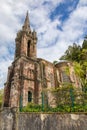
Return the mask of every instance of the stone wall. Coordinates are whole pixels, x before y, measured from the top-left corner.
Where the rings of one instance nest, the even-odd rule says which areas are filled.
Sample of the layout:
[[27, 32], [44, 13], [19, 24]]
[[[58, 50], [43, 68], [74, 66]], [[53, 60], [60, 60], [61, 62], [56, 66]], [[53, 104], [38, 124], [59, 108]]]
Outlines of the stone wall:
[[87, 130], [87, 117], [86, 115], [72, 114], [27, 114], [23, 113], [25, 114], [19, 114], [18, 119], [19, 123], [18, 124], [18, 129], [21, 130]]
[[65, 114], [53, 113], [55, 114], [49, 113], [51, 114], [43, 113], [45, 114], [41, 113], [18, 113], [14, 110], [16, 109], [6, 109], [0, 113], [0, 130], [87, 130], [87, 115], [85, 114]]
[[1, 111], [3, 112], [0, 112], [0, 130], [16, 130], [17, 126], [16, 125], [17, 123], [16, 118], [17, 120], [16, 115], [16, 109], [3, 108], [5, 109]]

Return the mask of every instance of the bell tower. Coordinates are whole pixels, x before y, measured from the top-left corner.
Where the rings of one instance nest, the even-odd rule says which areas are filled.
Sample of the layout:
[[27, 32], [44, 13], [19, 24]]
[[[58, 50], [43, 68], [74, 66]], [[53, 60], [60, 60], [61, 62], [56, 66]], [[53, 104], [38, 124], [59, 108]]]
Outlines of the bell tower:
[[16, 44], [15, 55], [15, 59], [21, 56], [29, 57], [32, 58], [36, 58], [37, 56], [37, 51], [36, 47], [37, 41], [37, 36], [35, 31], [32, 32], [30, 26], [29, 18], [28, 13], [27, 11], [26, 17], [24, 23], [23, 27], [22, 25], [22, 30], [20, 30], [17, 34], [17, 36], [15, 40]]

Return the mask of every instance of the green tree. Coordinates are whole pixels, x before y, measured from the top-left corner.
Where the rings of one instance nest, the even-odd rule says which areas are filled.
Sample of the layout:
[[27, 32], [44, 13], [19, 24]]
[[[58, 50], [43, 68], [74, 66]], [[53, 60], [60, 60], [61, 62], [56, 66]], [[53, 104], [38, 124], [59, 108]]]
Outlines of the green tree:
[[3, 100], [3, 89], [0, 89], [0, 108], [1, 108]]
[[75, 43], [71, 46], [69, 46], [67, 50], [66, 50], [64, 55], [59, 59], [62, 60], [66, 60], [74, 62], [74, 67], [76, 75], [81, 79], [82, 84], [83, 88], [85, 88], [86, 91], [87, 89], [86, 90], [87, 86], [87, 36], [86, 36], [82, 44], [82, 47], [78, 45]]
[[70, 45], [67, 50], [66, 50], [64, 55], [59, 59], [61, 60], [66, 60], [79, 62], [80, 60], [81, 47], [75, 43], [74, 42], [72, 46]]
[[74, 70], [76, 75], [80, 78], [82, 78], [84, 74], [84, 72], [81, 65], [79, 64], [81, 63], [75, 62], [73, 63], [74, 67]]
[[82, 49], [80, 56], [80, 63], [83, 64], [84, 64], [85, 61], [87, 61], [87, 49]]
[[82, 49], [87, 49], [87, 35], [84, 40], [82, 45]]

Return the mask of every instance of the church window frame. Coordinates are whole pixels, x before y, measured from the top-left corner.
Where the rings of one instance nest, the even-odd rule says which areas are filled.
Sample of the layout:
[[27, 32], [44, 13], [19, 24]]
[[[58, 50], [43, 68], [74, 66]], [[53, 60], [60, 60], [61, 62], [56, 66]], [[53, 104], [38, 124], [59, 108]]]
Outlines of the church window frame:
[[66, 74], [66, 72], [65, 71], [61, 71], [61, 76], [62, 82], [66, 82], [70, 83], [70, 75]]
[[32, 102], [33, 97], [32, 99], [32, 97], [33, 95], [31, 91], [28, 91], [28, 101], [29, 103]]
[[30, 54], [30, 48], [31, 40], [28, 40], [27, 45], [27, 55], [29, 58]]

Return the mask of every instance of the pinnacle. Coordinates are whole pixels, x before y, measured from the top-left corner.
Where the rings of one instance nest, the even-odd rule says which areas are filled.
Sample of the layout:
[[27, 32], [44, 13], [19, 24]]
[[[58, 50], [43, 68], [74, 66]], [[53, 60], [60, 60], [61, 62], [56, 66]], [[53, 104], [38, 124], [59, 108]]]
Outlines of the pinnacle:
[[27, 30], [28, 28], [30, 31], [30, 25], [28, 12], [27, 10], [26, 16], [23, 27], [23, 29]]

